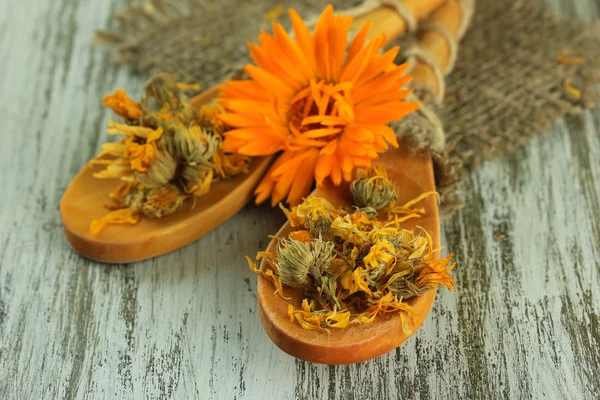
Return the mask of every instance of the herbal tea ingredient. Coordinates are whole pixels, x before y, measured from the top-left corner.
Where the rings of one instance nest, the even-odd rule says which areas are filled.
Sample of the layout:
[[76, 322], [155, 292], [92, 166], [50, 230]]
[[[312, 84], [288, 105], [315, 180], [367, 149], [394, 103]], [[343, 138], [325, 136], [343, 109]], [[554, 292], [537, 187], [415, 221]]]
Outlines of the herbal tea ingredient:
[[285, 212], [290, 225], [295, 230], [287, 237], [279, 237], [275, 252], [260, 252], [256, 258], [266, 260], [261, 270], [247, 257], [251, 270], [275, 283], [278, 294], [285, 299], [283, 286], [303, 289], [305, 296], [300, 309], [288, 304], [289, 317], [306, 329], [325, 331], [329, 328], [344, 328], [351, 324], [373, 322], [378, 315], [403, 311], [415, 319], [415, 312], [406, 301], [441, 284], [451, 290], [455, 286], [449, 272], [456, 264], [450, 264], [451, 255], [437, 261], [432, 255], [441, 249], [434, 249], [429, 233], [421, 228], [414, 231], [400, 228], [401, 221], [424, 215], [424, 209], [414, 207], [421, 200], [436, 193], [426, 193], [401, 206], [396, 206], [396, 190], [381, 167], [368, 172], [359, 170], [357, 179], [352, 182], [351, 187], [355, 205], [352, 209], [337, 208], [323, 198], [309, 196], [300, 204]]
[[105, 165], [104, 169], [92, 175], [99, 179], [120, 179], [121, 183], [109, 194], [112, 204], [108, 207], [113, 210], [101, 219], [93, 221], [90, 226], [91, 233], [97, 233], [108, 224], [136, 224], [141, 217], [158, 218], [172, 214], [180, 209], [187, 200], [192, 200], [208, 192], [213, 182], [222, 179], [226, 179], [247, 171], [249, 157], [242, 155], [225, 153], [221, 146], [226, 125], [216, 116], [224, 110], [216, 103], [202, 106], [198, 111], [191, 106], [183, 91], [195, 86], [178, 83], [170, 74], [157, 74], [147, 81], [140, 104], [132, 99], [121, 88], [103, 99], [103, 104], [125, 119], [125, 123], [109, 122], [108, 133], [125, 135], [119, 142], [104, 143], [102, 152], [89, 163], [93, 165]]
[[395, 133], [387, 124], [402, 118], [420, 106], [404, 100], [412, 91], [403, 89], [412, 78], [406, 73], [408, 65], [395, 65], [394, 60], [398, 52], [397, 46], [381, 54], [385, 41], [384, 34], [367, 40], [370, 23], [365, 24], [350, 43], [348, 38], [352, 17], [334, 14], [333, 7], [329, 4], [321, 15], [312, 34], [295, 10], [289, 10], [295, 38], [291, 37], [279, 23], [273, 23], [273, 35], [263, 31], [258, 38], [259, 44], [249, 44], [250, 52], [255, 64], [248, 64], [244, 69], [251, 79], [227, 81], [222, 87], [219, 101], [227, 112], [220, 117], [233, 128], [225, 133], [224, 149], [250, 156], [270, 155], [281, 152], [255, 191], [257, 204], [270, 199], [273, 206], [285, 199], [292, 206], [298, 204], [309, 193], [314, 181], [320, 186], [328, 178], [336, 185], [350, 181], [355, 167], [371, 168], [373, 160], [390, 147], [399, 147]]

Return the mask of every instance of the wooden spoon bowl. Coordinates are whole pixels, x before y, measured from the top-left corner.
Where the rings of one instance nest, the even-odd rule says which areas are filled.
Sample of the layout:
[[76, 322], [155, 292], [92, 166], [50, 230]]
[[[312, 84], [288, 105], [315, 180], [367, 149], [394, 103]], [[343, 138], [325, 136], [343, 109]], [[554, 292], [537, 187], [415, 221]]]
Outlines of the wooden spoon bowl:
[[[157, 219], [142, 218], [135, 226], [108, 225], [95, 235], [90, 232], [90, 223], [94, 220], [101, 218], [109, 212], [104, 206], [110, 202], [108, 194], [114, 190], [121, 180], [115, 179], [94, 179], [93, 174], [101, 170], [102, 166], [84, 166], [73, 179], [63, 196], [60, 205], [60, 211], [67, 240], [76, 251], [86, 257], [97, 261], [115, 263], [127, 263], [160, 255], [180, 248], [198, 239], [230, 218], [248, 203], [252, 197], [254, 189], [268, 168], [272, 157], [254, 158], [247, 174], [241, 174], [231, 180], [222, 180], [213, 184], [207, 194], [199, 196], [193, 208], [189, 203], [183, 209], [169, 216]], [[197, 108], [213, 99], [216, 95], [216, 89], [210, 89], [191, 100], [191, 104]]]
[[[416, 312], [416, 322], [402, 313], [395, 313], [389, 316], [379, 316], [370, 324], [351, 325], [342, 329], [330, 328], [330, 333], [326, 333], [304, 329], [296, 322], [290, 321], [287, 311], [289, 302], [300, 309], [303, 297], [303, 290], [284, 287], [284, 296], [293, 298], [287, 301], [275, 293], [275, 287], [268, 279], [258, 276], [258, 293], [259, 313], [264, 327], [268, 335], [277, 346], [290, 355], [308, 361], [326, 364], [346, 364], [360, 362], [380, 356], [397, 347], [415, 333], [431, 310], [437, 290], [433, 289], [420, 296], [412, 298], [408, 302]], [[435, 190], [433, 170], [431, 159], [428, 155], [413, 156], [405, 147], [384, 153], [377, 163], [385, 167], [391, 180], [396, 182], [398, 189], [398, 204], [403, 204], [425, 192]], [[428, 197], [419, 204], [426, 209], [426, 214], [423, 218], [408, 220], [403, 225], [404, 229], [413, 229], [418, 226], [425, 228], [431, 234], [434, 249], [440, 246], [439, 218], [436, 198]], [[336, 187], [329, 185], [315, 190], [311, 195], [326, 198], [335, 206], [349, 206], [353, 201], [348, 187]], [[277, 237], [287, 237], [293, 229], [286, 223], [277, 234]], [[272, 240], [267, 251], [275, 252], [276, 240]], [[435, 257], [439, 259], [439, 252], [435, 252]]]

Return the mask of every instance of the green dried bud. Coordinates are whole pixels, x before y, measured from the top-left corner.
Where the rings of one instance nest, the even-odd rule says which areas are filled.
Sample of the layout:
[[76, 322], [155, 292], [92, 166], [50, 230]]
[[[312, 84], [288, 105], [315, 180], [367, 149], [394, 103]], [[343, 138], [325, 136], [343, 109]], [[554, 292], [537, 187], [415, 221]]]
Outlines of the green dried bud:
[[305, 220], [306, 226], [313, 237], [321, 237], [326, 239], [329, 237], [331, 230], [331, 225], [333, 221], [333, 216], [332, 214], [335, 210], [333, 206], [325, 199], [313, 196], [308, 198], [296, 208], [297, 215]]
[[193, 165], [203, 165], [208, 164], [219, 144], [219, 140], [215, 136], [207, 134], [199, 127], [195, 126], [187, 129], [178, 128], [175, 130], [174, 139], [175, 149], [188, 164]]
[[186, 192], [195, 196], [199, 196], [208, 192], [210, 188], [210, 185], [213, 179], [214, 172], [212, 168], [201, 166], [186, 165], [181, 171], [181, 175], [180, 176], [182, 180], [181, 185], [185, 188]]
[[276, 250], [279, 262], [277, 266], [281, 280], [284, 285], [297, 288], [306, 286], [310, 281], [310, 277], [320, 282], [323, 274], [329, 271], [331, 260], [335, 257], [334, 252], [335, 243], [318, 239], [314, 239], [307, 243], [292, 239], [280, 238]]
[[320, 284], [317, 288], [318, 293], [329, 302], [334, 302], [338, 310], [341, 308], [339, 300], [336, 295], [337, 289], [337, 283], [336, 278], [330, 275], [322, 275]]
[[148, 108], [150, 99], [154, 98], [160, 108], [167, 103], [174, 109], [178, 107], [181, 102], [181, 90], [177, 87], [177, 82], [173, 76], [167, 73], [158, 73], [149, 78], [144, 87], [144, 93], [142, 97], [142, 105]]
[[331, 230], [332, 221], [330, 217], [321, 216], [317, 216], [314, 219], [309, 217], [306, 218], [305, 221], [310, 233], [314, 237], [319, 237], [328, 238], [330, 234]]
[[157, 152], [155, 160], [151, 164], [147, 173], [140, 173], [136, 175], [137, 181], [141, 183], [145, 187], [151, 189], [162, 186], [170, 182], [174, 176], [177, 168], [177, 163], [173, 156], [167, 152]]
[[173, 76], [167, 73], [159, 73], [152, 76], [147, 82], [144, 87], [144, 94], [141, 103], [144, 108], [148, 110], [150, 106], [150, 99], [154, 97], [159, 109], [168, 104], [171, 110], [176, 111], [180, 120], [185, 124], [195, 119], [195, 112], [187, 100], [187, 98], [183, 92], [179, 87], [177, 82]]
[[370, 177], [366, 176], [357, 178], [352, 182], [350, 187], [354, 200], [354, 204], [362, 209], [360, 210], [370, 218], [374, 218], [379, 210], [394, 204], [397, 200], [397, 194], [395, 186], [388, 178], [385, 171], [376, 169], [375, 175]]
[[414, 272], [410, 271], [406, 276], [397, 279], [388, 287], [394, 295], [405, 300], [407, 300], [411, 298], [422, 294], [430, 289], [427, 288], [419, 288], [414, 282], [415, 276]]
[[134, 189], [128, 193], [125, 199], [126, 205], [130, 208], [136, 213], [142, 213], [143, 204], [146, 196], [143, 190], [138, 190]]
[[378, 213], [377, 209], [376, 209], [372, 207], [363, 207], [359, 209], [360, 212], [364, 214], [367, 218], [372, 220], [373, 219], [377, 217]]

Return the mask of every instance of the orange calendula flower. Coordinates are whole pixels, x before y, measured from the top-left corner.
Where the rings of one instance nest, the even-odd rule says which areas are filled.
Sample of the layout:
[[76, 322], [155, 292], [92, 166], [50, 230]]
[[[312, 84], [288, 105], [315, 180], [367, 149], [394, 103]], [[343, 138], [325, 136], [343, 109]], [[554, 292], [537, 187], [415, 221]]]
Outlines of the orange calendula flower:
[[104, 96], [102, 102], [104, 106], [110, 108], [119, 115], [129, 120], [138, 120], [143, 114], [140, 104], [128, 97], [124, 89], [117, 89], [113, 94]]
[[271, 196], [271, 203], [275, 205], [285, 198], [293, 205], [297, 204], [308, 194], [314, 179], [320, 186], [328, 176], [337, 186], [342, 180], [351, 181], [354, 166], [370, 168], [372, 161], [390, 145], [398, 147], [395, 132], [385, 124], [399, 119], [418, 108], [418, 104], [402, 101], [411, 91], [401, 90], [412, 78], [405, 74], [407, 65], [397, 66], [394, 61], [398, 51], [396, 47], [382, 54], [378, 53], [386, 41], [383, 34], [366, 43], [370, 23], [365, 24], [348, 47], [348, 32], [353, 18], [333, 14], [333, 6], [328, 6], [321, 15], [312, 34], [295, 11], [289, 10], [296, 39], [292, 39], [280, 24], [273, 23], [273, 36], [263, 31], [259, 37], [259, 45], [249, 44], [251, 55], [256, 65], [247, 65], [245, 70], [252, 80], [230, 81], [221, 87], [222, 95], [219, 101], [226, 111], [220, 118], [233, 128], [225, 133], [224, 150], [251, 156], [264, 156], [283, 151], [256, 190], [256, 202], [261, 203]]

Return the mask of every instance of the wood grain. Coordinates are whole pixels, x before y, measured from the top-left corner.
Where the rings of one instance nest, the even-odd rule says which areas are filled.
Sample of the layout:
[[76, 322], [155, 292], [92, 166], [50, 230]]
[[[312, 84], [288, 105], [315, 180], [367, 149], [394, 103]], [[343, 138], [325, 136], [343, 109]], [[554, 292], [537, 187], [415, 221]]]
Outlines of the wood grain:
[[[295, 360], [277, 349], [264, 333], [257, 314], [255, 278], [242, 257], [264, 248], [284, 219], [279, 210], [251, 206], [201, 240], [167, 256], [125, 266], [102, 265], [85, 260], [71, 251], [63, 236], [58, 209], [59, 198], [76, 171], [99, 150], [110, 113], [100, 108], [100, 97], [120, 86], [136, 94], [144, 79], [110, 63], [108, 54], [90, 45], [93, 29], [108, 25], [109, 15], [126, 3], [121, 0], [62, 0], [42, 2], [0, 0], [0, 119], [2, 123], [0, 154], [0, 393], [0, 399], [94, 398], [337, 399], [389, 398], [442, 399], [469, 398], [540, 398], [595, 399], [600, 391], [600, 253], [600, 113], [597, 109], [561, 122], [513, 156], [488, 164], [468, 177], [464, 190], [466, 208], [442, 225], [443, 239], [460, 264], [453, 273], [459, 289], [452, 294], [440, 289], [433, 311], [417, 334], [396, 351], [371, 361], [349, 366], [328, 367]], [[600, 8], [594, 0], [553, 0], [563, 14], [600, 18]]]

